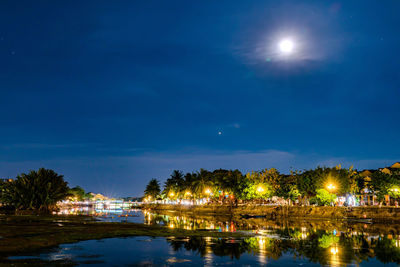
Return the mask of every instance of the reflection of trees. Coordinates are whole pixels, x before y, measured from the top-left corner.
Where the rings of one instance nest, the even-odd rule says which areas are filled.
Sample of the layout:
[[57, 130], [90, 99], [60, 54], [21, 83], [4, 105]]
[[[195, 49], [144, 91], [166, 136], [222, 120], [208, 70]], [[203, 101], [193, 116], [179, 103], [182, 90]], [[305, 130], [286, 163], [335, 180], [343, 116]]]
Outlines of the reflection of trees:
[[293, 253], [295, 257], [300, 258], [308, 258], [312, 262], [318, 263], [326, 265], [328, 261], [327, 256], [327, 252], [326, 254], [327, 249], [320, 246], [320, 242], [319, 239], [323, 236], [324, 231], [316, 231], [314, 232], [310, 232], [305, 239], [302, 239], [294, 242], [294, 248]]
[[[181, 215], [177, 216], [152, 214], [147, 212], [145, 216], [145, 221], [151, 224], [157, 223], [176, 228], [196, 230], [197, 229], [212, 229], [225, 231], [232, 228], [231, 224], [240, 229], [256, 229], [261, 233], [265, 232], [276, 234], [279, 238], [270, 238], [263, 235], [236, 240], [226, 239], [204, 238], [171, 239], [169, 242], [174, 250], [186, 249], [197, 253], [202, 256], [212, 253], [219, 256], [227, 256], [238, 259], [244, 253], [256, 255], [277, 260], [285, 253], [291, 254], [296, 258], [305, 258], [312, 262], [324, 265], [339, 265], [355, 263], [361, 263], [375, 257], [383, 263], [400, 263], [400, 241], [393, 240], [391, 235], [385, 237], [373, 236], [359, 227], [352, 226], [347, 229], [341, 225], [323, 225], [322, 229], [330, 229], [332, 230], [323, 230], [312, 224], [298, 224], [298, 227], [294, 227], [290, 224], [284, 223], [267, 224], [260, 219], [238, 220], [233, 221], [228, 218], [218, 219], [220, 218], [198, 217]], [[382, 232], [378, 224], [375, 228], [371, 227], [374, 232]], [[339, 233], [331, 231], [339, 226]], [[393, 234], [398, 232], [393, 230]]]
[[232, 259], [234, 258], [239, 259], [241, 255], [242, 254], [246, 252], [247, 252], [247, 248], [246, 244], [242, 241], [238, 242], [231, 240], [218, 239], [210, 245], [211, 249], [214, 254], [218, 256], [228, 256]]
[[371, 247], [367, 240], [367, 237], [361, 234], [359, 235], [355, 235], [349, 236], [351, 235], [340, 236], [339, 242], [341, 249], [340, 257], [343, 262], [349, 263], [354, 261], [360, 263], [367, 260], [374, 257]]
[[246, 252], [254, 255], [256, 254], [260, 254], [268, 258], [271, 258], [277, 260], [281, 257], [283, 253], [290, 249], [290, 244], [286, 240], [266, 238], [267, 237], [252, 237], [244, 239], [244, 247], [246, 248]]
[[221, 256], [230, 256], [228, 257], [239, 259], [241, 254], [245, 253], [247, 251], [246, 247], [246, 243], [241, 240], [238, 241], [230, 239], [216, 239], [218, 238], [209, 239], [212, 241], [208, 241], [203, 237], [191, 237], [187, 239], [168, 239], [167, 242], [169, 242], [172, 248], [176, 251], [180, 250], [183, 246], [187, 250], [192, 251], [197, 253], [203, 257], [207, 254], [209, 248], [214, 255]]
[[174, 251], [177, 251], [183, 248], [187, 249], [186, 250], [195, 252], [199, 254], [200, 256], [204, 257], [207, 253], [207, 242], [205, 238], [199, 237], [191, 237], [193, 238], [183, 239], [179, 239], [172, 238], [167, 240], [170, 244]]
[[361, 234], [354, 235], [342, 233], [340, 236], [336, 236], [331, 232], [320, 230], [311, 230], [306, 235], [302, 235], [299, 229], [281, 229], [276, 231], [281, 239], [263, 237], [263, 236], [245, 238], [241, 239], [228, 239], [214, 238], [194, 237], [183, 239], [167, 239], [173, 249], [177, 251], [183, 248], [190, 251], [197, 253], [203, 257], [211, 252], [215, 255], [220, 256], [228, 256], [237, 259], [244, 253], [263, 256], [277, 260], [285, 253], [290, 253], [296, 258], [305, 258], [312, 262], [324, 265], [339, 265], [355, 263], [360, 263], [374, 257], [385, 264], [391, 262], [400, 263], [400, 248], [395, 246], [400, 242], [387, 237], [372, 239], [368, 240], [368, 236]]
[[393, 262], [400, 263], [400, 248], [396, 246], [396, 240], [390, 239], [387, 237], [381, 237], [376, 240], [373, 241], [374, 245], [375, 243], [374, 249], [376, 258], [380, 261], [384, 263], [388, 263]]

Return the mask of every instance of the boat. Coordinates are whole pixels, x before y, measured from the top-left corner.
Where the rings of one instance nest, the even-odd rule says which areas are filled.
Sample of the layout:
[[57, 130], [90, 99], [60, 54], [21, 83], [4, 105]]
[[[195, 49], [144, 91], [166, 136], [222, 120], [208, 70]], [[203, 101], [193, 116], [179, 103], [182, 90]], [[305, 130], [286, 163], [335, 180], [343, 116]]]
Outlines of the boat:
[[247, 219], [254, 218], [266, 218], [267, 215], [254, 215], [244, 214], [239, 215], [243, 218]]
[[345, 217], [344, 220], [348, 221], [346, 222], [356, 223], [360, 223], [371, 224], [372, 222], [372, 218], [363, 218], [349, 217]]

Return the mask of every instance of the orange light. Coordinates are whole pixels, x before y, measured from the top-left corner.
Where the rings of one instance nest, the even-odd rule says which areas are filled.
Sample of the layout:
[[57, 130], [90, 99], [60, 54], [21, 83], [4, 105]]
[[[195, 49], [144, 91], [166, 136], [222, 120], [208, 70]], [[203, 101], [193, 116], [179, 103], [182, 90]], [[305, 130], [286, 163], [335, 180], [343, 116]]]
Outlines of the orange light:
[[337, 187], [335, 185], [331, 184], [330, 184], [327, 186], [328, 190], [332, 190], [331, 191], [335, 189]]

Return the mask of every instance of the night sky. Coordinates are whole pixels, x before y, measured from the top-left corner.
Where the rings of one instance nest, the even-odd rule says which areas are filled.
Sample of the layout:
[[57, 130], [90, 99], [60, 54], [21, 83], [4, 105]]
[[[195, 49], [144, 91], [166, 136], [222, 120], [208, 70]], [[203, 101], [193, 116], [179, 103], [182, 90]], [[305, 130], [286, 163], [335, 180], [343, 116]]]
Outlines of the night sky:
[[[400, 160], [400, 0], [374, 1], [232, 1], [97, 1], [4, 1], [0, 2], [0, 177], [14, 177], [20, 173], [41, 167], [50, 168], [64, 175], [70, 186], [80, 185], [87, 190], [113, 196], [140, 196], [151, 177], [164, 181], [175, 168], [189, 172], [204, 168], [209, 169], [226, 168], [247, 171], [274, 167], [285, 173], [290, 170], [342, 164], [360, 169], [383, 167]], [[280, 41], [288, 38], [292, 41], [293, 51], [286, 53], [279, 50]]]

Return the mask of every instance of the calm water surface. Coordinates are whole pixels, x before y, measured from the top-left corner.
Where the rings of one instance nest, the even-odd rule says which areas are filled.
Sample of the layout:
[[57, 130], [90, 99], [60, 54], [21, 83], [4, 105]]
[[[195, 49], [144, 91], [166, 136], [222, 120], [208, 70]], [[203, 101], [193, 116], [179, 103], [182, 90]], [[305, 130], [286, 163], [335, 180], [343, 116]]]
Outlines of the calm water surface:
[[[255, 236], [243, 238], [212, 238], [208, 237], [184, 238], [155, 238], [143, 237], [115, 238], [85, 241], [72, 244], [62, 245], [50, 251], [44, 252], [38, 255], [28, 255], [21, 258], [37, 258], [50, 261], [69, 261], [80, 265], [113, 266], [139, 265], [143, 266], [160, 265], [206, 265], [210, 266], [221, 265], [233, 265], [250, 266], [254, 265], [281, 266], [376, 266], [386, 264], [386, 266], [397, 266], [400, 262], [400, 236], [396, 225], [379, 225], [360, 223], [349, 223], [322, 221], [318, 222], [297, 221], [289, 222], [281, 222], [262, 219], [234, 219], [223, 217], [200, 217], [176, 215], [172, 212], [165, 214], [159, 214], [146, 211], [133, 210], [122, 213], [95, 214], [102, 221], [132, 222], [148, 224], [157, 224], [172, 228], [179, 228], [191, 230], [206, 230], [234, 232], [239, 231], [252, 232]], [[11, 259], [22, 259], [19, 257], [11, 257]]]

